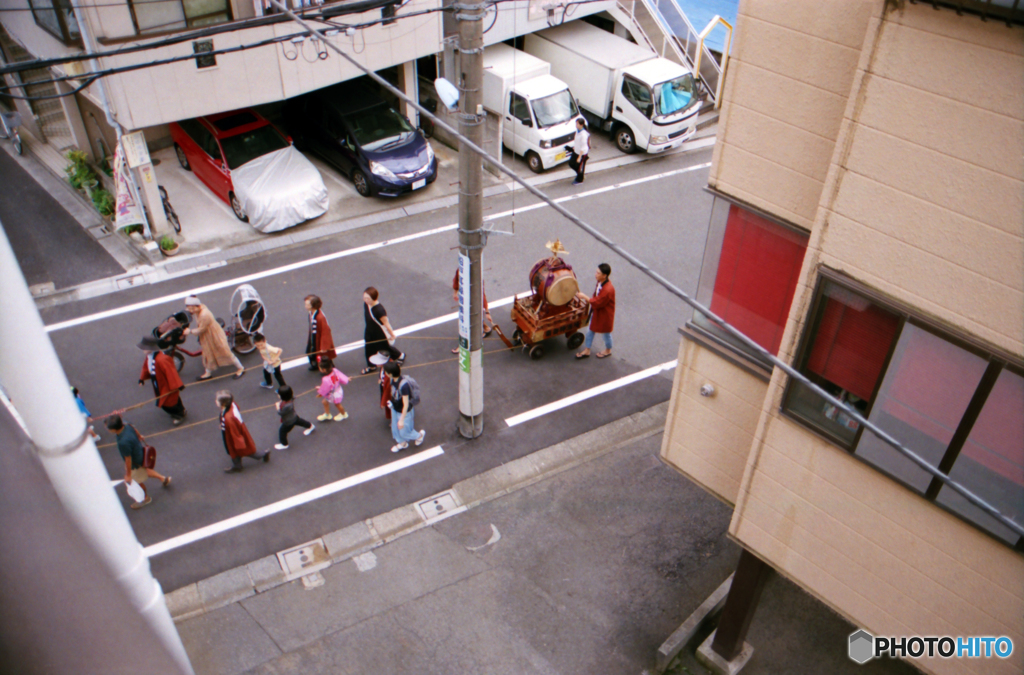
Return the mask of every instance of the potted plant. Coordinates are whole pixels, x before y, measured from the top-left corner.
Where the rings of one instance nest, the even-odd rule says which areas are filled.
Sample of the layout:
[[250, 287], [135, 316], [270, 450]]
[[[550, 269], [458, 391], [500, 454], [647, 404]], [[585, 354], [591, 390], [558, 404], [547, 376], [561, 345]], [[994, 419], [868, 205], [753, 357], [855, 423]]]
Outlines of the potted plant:
[[164, 235], [160, 240], [159, 244], [161, 252], [164, 255], [170, 257], [178, 254], [180, 246], [170, 235]]

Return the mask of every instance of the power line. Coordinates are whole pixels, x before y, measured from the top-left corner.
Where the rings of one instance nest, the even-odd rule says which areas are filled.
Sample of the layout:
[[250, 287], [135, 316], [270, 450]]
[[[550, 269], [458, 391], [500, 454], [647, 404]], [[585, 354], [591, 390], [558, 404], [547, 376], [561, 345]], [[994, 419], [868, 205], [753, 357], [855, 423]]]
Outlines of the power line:
[[[464, 145], [571, 222], [592, 236], [675, 296], [716, 323], [731, 335], [792, 378], [800, 382], [827, 401], [845, 412], [884, 442], [899, 452], [919, 467], [962, 496], [969, 502], [1019, 535], [1024, 536], [1024, 526], [1002, 514], [999, 510], [977, 495], [939, 470], [845, 402], [834, 397], [794, 368], [769, 352], [750, 338], [717, 315], [614, 241], [563, 207], [445, 122], [374, 72], [365, 67], [332, 43], [325, 41], [328, 46], [365, 74], [459, 140]], [[282, 5], [278, 0], [269, 0], [293, 21], [322, 38], [317, 29]]]

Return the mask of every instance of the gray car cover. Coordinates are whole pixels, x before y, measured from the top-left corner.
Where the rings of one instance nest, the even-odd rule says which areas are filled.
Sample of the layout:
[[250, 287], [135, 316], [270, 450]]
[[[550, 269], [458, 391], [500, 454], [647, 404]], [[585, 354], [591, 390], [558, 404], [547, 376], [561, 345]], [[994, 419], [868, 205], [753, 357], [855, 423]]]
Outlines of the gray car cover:
[[318, 171], [310, 161], [293, 147], [289, 146], [257, 158], [231, 171], [235, 194], [251, 225], [260, 232], [273, 232], [285, 229], [321, 215], [327, 211], [329, 204], [328, 192]]

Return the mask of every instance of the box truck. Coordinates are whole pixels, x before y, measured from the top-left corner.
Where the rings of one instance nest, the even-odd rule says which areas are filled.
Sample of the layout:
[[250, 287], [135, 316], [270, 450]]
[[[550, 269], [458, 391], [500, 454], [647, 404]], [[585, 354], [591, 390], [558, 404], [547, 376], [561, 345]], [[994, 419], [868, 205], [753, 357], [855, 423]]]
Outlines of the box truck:
[[551, 65], [543, 60], [500, 42], [484, 50], [483, 107], [498, 117], [502, 144], [516, 154], [524, 157], [530, 169], [537, 173], [568, 160], [569, 156], [564, 147], [573, 141], [576, 120], [580, 115], [575, 99], [564, 82], [550, 75]]
[[639, 148], [653, 154], [677, 147], [695, 133], [700, 102], [691, 70], [659, 56], [655, 52], [582, 21], [574, 21], [525, 36], [524, 51], [550, 63], [552, 75], [566, 82], [576, 95], [579, 106], [591, 125], [609, 132], [619, 149], [627, 153]]

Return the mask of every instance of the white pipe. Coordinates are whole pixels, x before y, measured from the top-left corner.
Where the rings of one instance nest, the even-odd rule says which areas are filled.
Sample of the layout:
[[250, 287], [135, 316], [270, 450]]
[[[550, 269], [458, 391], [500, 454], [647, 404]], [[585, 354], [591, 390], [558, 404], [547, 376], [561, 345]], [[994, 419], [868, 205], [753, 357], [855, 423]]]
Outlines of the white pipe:
[[194, 672], [166, 605], [161, 587], [151, 574], [149, 563], [111, 486], [110, 479], [71, 392], [68, 382], [5, 233], [0, 226], [0, 316], [5, 317], [0, 323], [0, 381], [22, 418], [42, 464], [65, 510], [109, 568], [137, 610], [150, 624], [185, 674]]

